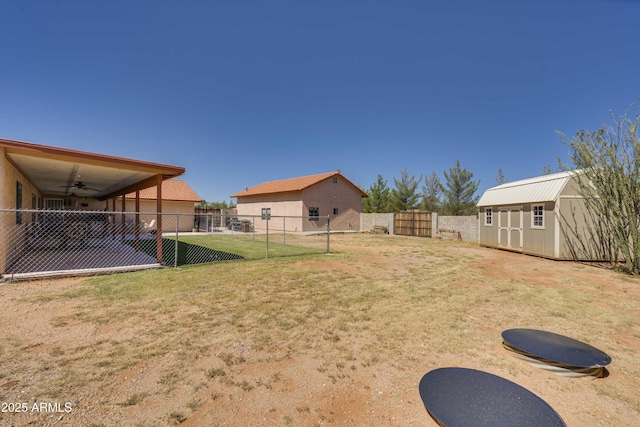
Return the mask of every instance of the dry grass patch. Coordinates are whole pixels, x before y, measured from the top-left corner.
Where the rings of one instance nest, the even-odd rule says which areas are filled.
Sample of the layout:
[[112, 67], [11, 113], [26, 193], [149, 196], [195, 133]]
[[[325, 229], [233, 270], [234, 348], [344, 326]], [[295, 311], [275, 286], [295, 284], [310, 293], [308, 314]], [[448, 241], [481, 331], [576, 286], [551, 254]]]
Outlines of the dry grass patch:
[[[555, 380], [506, 355], [500, 345], [500, 331], [516, 326], [550, 330], [590, 342], [612, 353], [615, 371], [635, 379], [639, 374], [640, 331], [637, 325], [640, 283], [637, 279], [571, 263], [559, 263], [476, 247], [472, 244], [378, 235], [339, 235], [332, 238], [333, 254], [187, 267], [98, 277], [66, 284], [8, 284], [0, 289], [20, 310], [1, 314], [6, 325], [26, 315], [38, 321], [1, 337], [0, 363], [7, 368], [0, 378], [0, 393], [5, 400], [26, 394], [40, 398], [73, 399], [77, 409], [67, 418], [115, 425], [133, 420], [140, 425], [201, 424], [322, 425], [330, 421], [350, 424], [348, 413], [356, 413], [362, 425], [406, 425], [423, 422], [427, 415], [417, 399], [417, 383], [426, 370], [445, 365], [476, 367], [520, 380], [548, 399], [572, 424], [618, 424], [638, 416], [640, 396], [629, 381], [606, 380], [582, 383]], [[602, 410], [591, 413], [563, 402], [581, 394], [600, 403]]]

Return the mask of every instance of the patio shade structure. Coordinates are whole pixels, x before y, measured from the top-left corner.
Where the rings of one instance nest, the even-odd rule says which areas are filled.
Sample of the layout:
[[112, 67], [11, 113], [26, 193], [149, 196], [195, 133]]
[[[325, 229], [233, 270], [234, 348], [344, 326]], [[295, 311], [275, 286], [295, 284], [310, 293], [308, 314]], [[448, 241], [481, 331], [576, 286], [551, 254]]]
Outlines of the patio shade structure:
[[[5, 139], [0, 139], [0, 152], [11, 165], [25, 177], [28, 182], [42, 194], [64, 196], [73, 193], [78, 196], [105, 201], [105, 208], [109, 208], [108, 200], [112, 201], [111, 209], [115, 210], [116, 198], [131, 193], [136, 193], [136, 207], [139, 207], [139, 191], [151, 187], [157, 187], [157, 212], [162, 214], [162, 181], [184, 174], [185, 169], [181, 167], [95, 153], [81, 151]], [[156, 241], [158, 262], [162, 263], [162, 216], [158, 214], [156, 222], [157, 230]], [[0, 198], [0, 208], [16, 208], [11, 205], [13, 198], [4, 191]], [[0, 190], [12, 186], [6, 173], [0, 173]], [[126, 197], [122, 197], [123, 212]]]

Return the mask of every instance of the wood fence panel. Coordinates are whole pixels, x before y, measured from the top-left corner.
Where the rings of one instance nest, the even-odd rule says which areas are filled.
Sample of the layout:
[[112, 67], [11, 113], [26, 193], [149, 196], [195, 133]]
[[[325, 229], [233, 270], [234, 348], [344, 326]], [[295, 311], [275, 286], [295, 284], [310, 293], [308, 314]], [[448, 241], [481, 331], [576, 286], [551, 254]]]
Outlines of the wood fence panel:
[[423, 237], [432, 237], [432, 216], [431, 212], [419, 211], [406, 211], [395, 213], [394, 220], [394, 234]]

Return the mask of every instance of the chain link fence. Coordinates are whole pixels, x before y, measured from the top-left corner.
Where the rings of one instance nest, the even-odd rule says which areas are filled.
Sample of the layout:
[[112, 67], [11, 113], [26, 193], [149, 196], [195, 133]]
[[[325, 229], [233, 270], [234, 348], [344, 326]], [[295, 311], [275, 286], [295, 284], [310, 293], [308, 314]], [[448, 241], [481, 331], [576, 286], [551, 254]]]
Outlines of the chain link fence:
[[296, 217], [219, 215], [169, 214], [98, 211], [68, 211], [58, 210], [0, 209], [0, 268], [5, 280], [61, 275], [96, 274], [143, 269], [237, 260], [252, 260], [273, 257], [326, 253], [330, 252], [330, 217]]

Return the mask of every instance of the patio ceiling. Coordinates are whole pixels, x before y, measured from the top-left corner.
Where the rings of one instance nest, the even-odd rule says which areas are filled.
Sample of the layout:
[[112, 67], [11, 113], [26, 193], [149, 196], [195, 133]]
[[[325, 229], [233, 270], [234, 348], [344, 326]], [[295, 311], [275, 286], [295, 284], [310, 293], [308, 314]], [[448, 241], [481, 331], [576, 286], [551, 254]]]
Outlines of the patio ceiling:
[[157, 176], [161, 175], [165, 180], [185, 173], [184, 168], [123, 158], [7, 140], [0, 139], [0, 147], [5, 147], [5, 156], [45, 195], [66, 195], [73, 194], [80, 197], [88, 197], [103, 200], [157, 185]]

